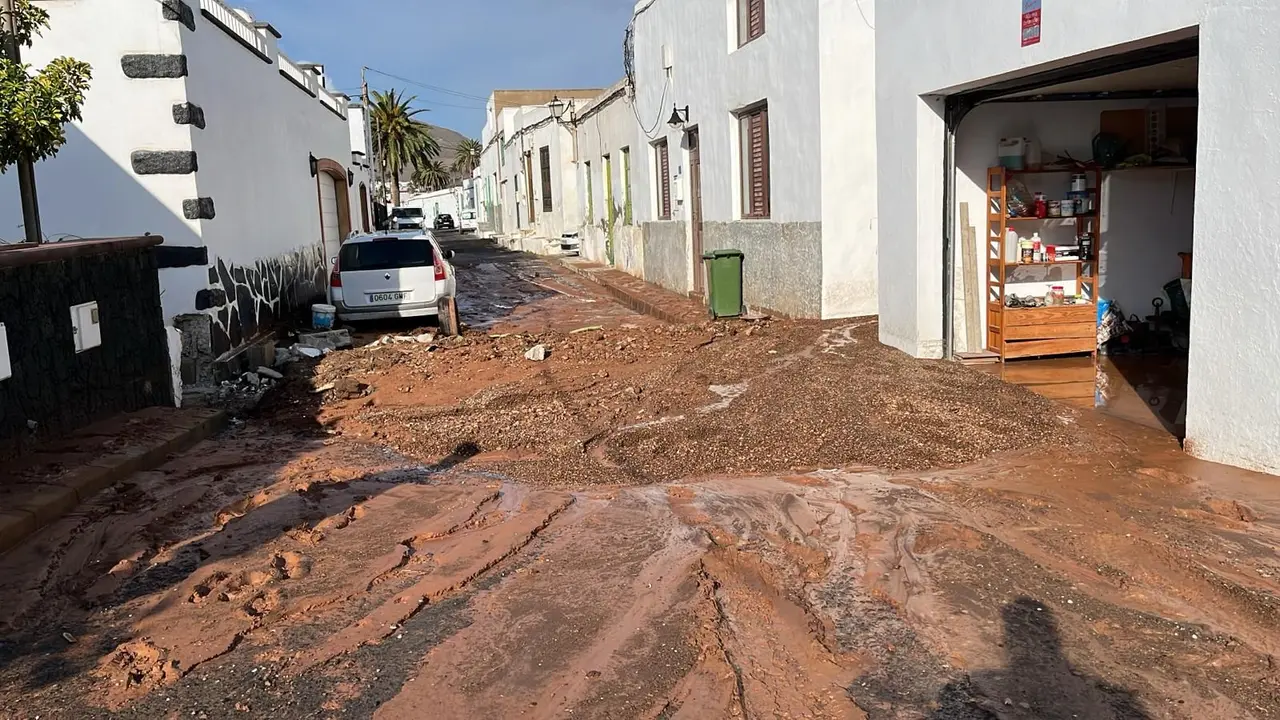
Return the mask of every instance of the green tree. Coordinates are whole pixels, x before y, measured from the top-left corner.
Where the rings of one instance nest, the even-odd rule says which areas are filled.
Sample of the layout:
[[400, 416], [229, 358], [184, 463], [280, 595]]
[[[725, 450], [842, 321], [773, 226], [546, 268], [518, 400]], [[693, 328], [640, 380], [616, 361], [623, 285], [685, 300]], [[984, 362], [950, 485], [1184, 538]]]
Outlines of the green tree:
[[447, 188], [452, 184], [453, 178], [448, 169], [440, 161], [432, 159], [421, 162], [417, 167], [413, 176], [413, 184], [429, 192]]
[[479, 165], [483, 147], [479, 141], [469, 138], [461, 141], [455, 150], [455, 157], [452, 169], [468, 178]]
[[370, 118], [375, 147], [380, 156], [382, 169], [391, 184], [392, 204], [397, 207], [400, 202], [399, 176], [405, 169], [420, 167], [437, 156], [440, 150], [438, 142], [431, 134], [429, 125], [416, 117], [426, 109], [411, 107], [417, 96], [405, 97], [403, 93], [392, 89], [385, 93], [374, 91]]
[[34, 6], [27, 0], [14, 0], [11, 33], [8, 20], [0, 26], [0, 40], [5, 54], [0, 59], [0, 174], [11, 166], [21, 164], [20, 173], [24, 194], [24, 222], [28, 228], [28, 239], [39, 241], [38, 211], [34, 202], [34, 187], [31, 163], [53, 157], [66, 142], [65, 123], [82, 119], [81, 110], [91, 77], [89, 64], [67, 57], [57, 57], [37, 72], [18, 60], [20, 47], [30, 47], [33, 38], [49, 25], [49, 14], [44, 10]]

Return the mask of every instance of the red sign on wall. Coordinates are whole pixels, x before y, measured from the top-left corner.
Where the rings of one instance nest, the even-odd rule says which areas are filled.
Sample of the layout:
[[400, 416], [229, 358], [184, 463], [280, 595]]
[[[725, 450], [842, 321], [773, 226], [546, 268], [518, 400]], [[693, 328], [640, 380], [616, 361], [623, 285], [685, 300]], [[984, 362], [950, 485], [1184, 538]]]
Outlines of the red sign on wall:
[[1021, 43], [1022, 47], [1038, 44], [1041, 40], [1042, 0], [1022, 0]]

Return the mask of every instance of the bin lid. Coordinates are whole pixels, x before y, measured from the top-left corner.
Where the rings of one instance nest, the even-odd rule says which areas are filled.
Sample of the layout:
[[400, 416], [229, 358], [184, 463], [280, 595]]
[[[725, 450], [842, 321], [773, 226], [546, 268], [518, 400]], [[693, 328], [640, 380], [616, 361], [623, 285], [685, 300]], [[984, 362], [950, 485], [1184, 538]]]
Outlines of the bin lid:
[[743, 251], [736, 249], [720, 249], [706, 252], [702, 255], [702, 259], [707, 260], [726, 258], [744, 258]]

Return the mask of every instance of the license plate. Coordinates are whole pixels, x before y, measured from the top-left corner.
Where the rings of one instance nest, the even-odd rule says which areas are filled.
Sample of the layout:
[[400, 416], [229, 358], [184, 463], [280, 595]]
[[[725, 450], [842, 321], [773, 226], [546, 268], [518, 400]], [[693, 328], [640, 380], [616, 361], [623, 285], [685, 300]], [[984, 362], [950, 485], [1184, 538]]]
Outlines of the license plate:
[[376, 303], [383, 302], [393, 302], [405, 300], [408, 294], [404, 292], [397, 292], [395, 293], [374, 293], [370, 295], [370, 302]]

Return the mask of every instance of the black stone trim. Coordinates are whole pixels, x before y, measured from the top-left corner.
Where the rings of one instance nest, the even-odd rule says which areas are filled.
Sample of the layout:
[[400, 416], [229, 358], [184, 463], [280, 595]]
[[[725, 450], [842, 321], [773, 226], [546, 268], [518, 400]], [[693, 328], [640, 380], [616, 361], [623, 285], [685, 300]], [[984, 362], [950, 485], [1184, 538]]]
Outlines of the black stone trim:
[[206, 10], [202, 9], [202, 14], [211, 22], [216, 26], [221, 29], [234, 40], [248, 50], [254, 55], [265, 62], [274, 65], [274, 61], [267, 55], [263, 53], [256, 47], [248, 42], [232, 29], [227, 27], [215, 16]]
[[122, 56], [121, 65], [125, 75], [130, 78], [138, 79], [161, 78], [179, 78], [188, 76], [188, 66], [187, 57], [182, 54], [130, 54]]
[[158, 151], [138, 150], [131, 153], [131, 162], [134, 173], [140, 175], [154, 175], [158, 174], [179, 175], [191, 174], [198, 171], [197, 153], [193, 151]]
[[204, 110], [200, 106], [187, 102], [173, 105], [172, 109], [173, 119], [175, 124], [184, 125], [192, 125], [200, 129], [205, 129], [206, 125]]
[[219, 308], [228, 303], [228, 296], [224, 290], [217, 288], [198, 290], [195, 300], [195, 305], [196, 309], [201, 311], [213, 308]]
[[281, 76], [309, 95], [314, 98], [317, 97], [316, 93], [304, 85], [298, 82], [291, 76], [282, 69], [278, 71]]
[[162, 269], [169, 268], [177, 268], [208, 265], [208, 251], [206, 247], [174, 246], [161, 244], [155, 248], [158, 267]]
[[202, 198], [189, 199], [183, 201], [183, 213], [185, 218], [190, 220], [205, 219], [213, 219], [215, 216], [214, 200], [209, 197], [200, 197]]
[[161, 0], [161, 4], [163, 9], [163, 19], [170, 21], [176, 21], [187, 27], [190, 30], [194, 32], [196, 28], [193, 11], [190, 6], [181, 0]]

